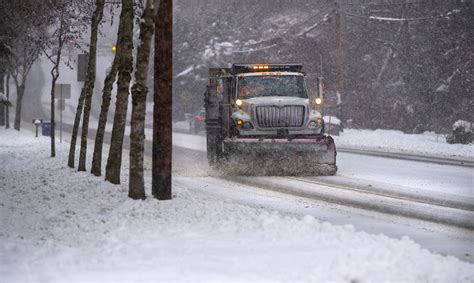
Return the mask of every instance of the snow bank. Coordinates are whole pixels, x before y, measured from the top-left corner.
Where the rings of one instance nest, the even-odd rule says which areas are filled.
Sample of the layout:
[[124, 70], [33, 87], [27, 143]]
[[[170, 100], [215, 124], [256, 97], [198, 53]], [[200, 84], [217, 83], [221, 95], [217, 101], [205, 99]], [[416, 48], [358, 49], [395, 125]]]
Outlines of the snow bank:
[[343, 147], [350, 147], [366, 149], [371, 149], [419, 154], [424, 154], [442, 156], [446, 156], [470, 158], [474, 158], [474, 144], [469, 144], [465, 145], [459, 144], [450, 144], [446, 143], [446, 139], [443, 135], [439, 135], [432, 132], [426, 132], [423, 134], [405, 134], [401, 131], [389, 130], [368, 130], [346, 129], [340, 135], [334, 137], [336, 146]]
[[[0, 173], [0, 277], [4, 283], [28, 280], [47, 282], [56, 281], [122, 281], [157, 280], [174, 281], [178, 280], [233, 281], [277, 280], [286, 281], [371, 281], [400, 280], [407, 281], [472, 282], [474, 278], [474, 266], [454, 258], [432, 254], [408, 238], [395, 239], [356, 231], [352, 225], [338, 226], [307, 216], [300, 218], [287, 216], [275, 211], [243, 205], [205, 193], [205, 188], [195, 189], [174, 186], [174, 200], [161, 202], [149, 198], [143, 202], [128, 199], [126, 185], [113, 185], [84, 172], [77, 172], [66, 166], [68, 144], [58, 144], [57, 158], [49, 158], [49, 137], [34, 138], [32, 133], [0, 129], [0, 158], [2, 162]], [[125, 175], [123, 184], [127, 184]]]
[[472, 122], [467, 121], [463, 120], [457, 120], [453, 125], [453, 130], [457, 129], [458, 128], [464, 128], [464, 131], [467, 132], [471, 132], [472, 130]]

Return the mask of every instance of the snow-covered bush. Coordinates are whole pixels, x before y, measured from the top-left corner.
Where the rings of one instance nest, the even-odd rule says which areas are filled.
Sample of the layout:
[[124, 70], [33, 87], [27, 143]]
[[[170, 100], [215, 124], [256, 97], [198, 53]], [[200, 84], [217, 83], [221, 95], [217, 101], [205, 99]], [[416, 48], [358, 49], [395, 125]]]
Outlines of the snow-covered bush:
[[457, 143], [466, 144], [471, 143], [473, 142], [472, 123], [467, 121], [461, 120], [457, 120], [453, 125], [453, 129], [452, 133], [447, 136], [446, 141], [451, 144]]

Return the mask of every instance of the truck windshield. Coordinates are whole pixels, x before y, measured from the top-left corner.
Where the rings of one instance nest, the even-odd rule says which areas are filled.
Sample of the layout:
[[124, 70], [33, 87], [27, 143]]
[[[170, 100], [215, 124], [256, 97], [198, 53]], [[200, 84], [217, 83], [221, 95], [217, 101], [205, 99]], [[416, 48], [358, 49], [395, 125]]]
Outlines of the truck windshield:
[[254, 97], [277, 96], [286, 96], [307, 98], [307, 94], [305, 89], [303, 76], [287, 75], [280, 76], [274, 75], [267, 76], [253, 76], [239, 77], [238, 82], [238, 96], [245, 99]]

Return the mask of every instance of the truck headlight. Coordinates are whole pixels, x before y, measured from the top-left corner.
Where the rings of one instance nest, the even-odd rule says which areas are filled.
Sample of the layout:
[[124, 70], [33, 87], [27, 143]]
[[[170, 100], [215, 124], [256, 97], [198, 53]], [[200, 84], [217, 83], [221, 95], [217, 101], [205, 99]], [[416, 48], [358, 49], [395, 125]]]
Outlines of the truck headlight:
[[240, 107], [241, 105], [242, 107], [242, 103], [243, 103], [241, 99], [237, 99], [235, 102], [236, 105]]
[[236, 119], [235, 121], [236, 125], [241, 127], [241, 128], [246, 130], [250, 130], [254, 128], [251, 122], [242, 120], [243, 119]]
[[315, 100], [315, 102], [317, 105], [321, 105], [323, 101], [321, 97], [317, 97]]
[[323, 121], [321, 117], [318, 117], [314, 120], [309, 121], [307, 127], [311, 129], [315, 129], [321, 127], [323, 123]]

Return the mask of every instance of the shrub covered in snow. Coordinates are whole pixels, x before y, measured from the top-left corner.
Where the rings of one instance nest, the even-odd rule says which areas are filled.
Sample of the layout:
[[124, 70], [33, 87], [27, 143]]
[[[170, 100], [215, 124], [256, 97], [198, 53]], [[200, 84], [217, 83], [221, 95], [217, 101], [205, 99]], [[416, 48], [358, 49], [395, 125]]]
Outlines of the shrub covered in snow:
[[473, 143], [472, 122], [461, 120], [457, 120], [453, 125], [453, 132], [447, 136], [446, 141], [451, 144], [459, 143], [464, 144]]

